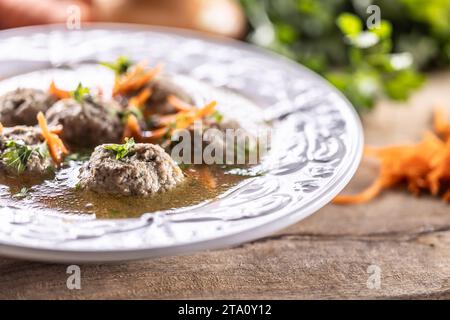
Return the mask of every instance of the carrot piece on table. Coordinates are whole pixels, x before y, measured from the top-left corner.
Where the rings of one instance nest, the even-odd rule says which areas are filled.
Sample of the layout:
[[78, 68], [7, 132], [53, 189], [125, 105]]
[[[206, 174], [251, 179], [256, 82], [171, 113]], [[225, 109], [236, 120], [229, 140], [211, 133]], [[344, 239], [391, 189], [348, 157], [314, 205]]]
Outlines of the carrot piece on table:
[[[380, 162], [381, 167], [379, 176], [372, 186], [360, 193], [355, 195], [339, 195], [332, 202], [342, 204], [363, 203], [373, 199], [377, 195], [384, 189], [392, 187], [402, 182], [406, 183], [408, 191], [416, 195], [420, 194], [421, 190], [428, 190], [431, 194], [435, 196], [443, 192], [443, 199], [450, 202], [450, 190], [442, 188], [450, 184], [450, 125], [446, 120], [446, 115], [443, 109], [436, 109], [435, 111], [433, 124], [436, 134], [429, 132], [426, 133], [421, 141], [417, 144], [393, 146], [380, 148], [368, 147], [365, 148], [365, 156], [371, 156], [377, 158]], [[442, 139], [435, 135], [438, 134]]]
[[336, 197], [333, 199], [333, 203], [338, 204], [354, 204], [367, 202], [375, 198], [382, 190], [384, 186], [383, 183], [382, 179], [379, 178], [369, 187], [365, 190], [358, 194], [354, 195], [340, 195]]
[[42, 112], [39, 112], [37, 116], [38, 123], [48, 147], [51, 156], [54, 162], [58, 165], [61, 163], [65, 154], [68, 154], [68, 151], [61, 139], [54, 133], [49, 130], [45, 117]]
[[434, 128], [435, 132], [446, 139], [450, 139], [450, 125], [447, 121], [447, 114], [443, 107], [437, 107], [434, 112], [433, 123]]

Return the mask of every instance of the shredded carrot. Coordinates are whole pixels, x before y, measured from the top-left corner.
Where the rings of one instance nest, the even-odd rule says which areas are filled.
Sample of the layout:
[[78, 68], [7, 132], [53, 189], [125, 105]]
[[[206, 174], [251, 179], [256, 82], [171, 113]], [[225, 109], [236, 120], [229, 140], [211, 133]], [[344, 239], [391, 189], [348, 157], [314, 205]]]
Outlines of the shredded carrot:
[[145, 71], [145, 63], [140, 63], [134, 67], [131, 71], [124, 75], [116, 78], [115, 83], [113, 90], [113, 95], [124, 94], [133, 91], [138, 90], [148, 83], [152, 81], [161, 71], [163, 66], [159, 64], [155, 67], [149, 70]]
[[4, 127], [2, 123], [0, 121], [0, 134], [4, 133], [3, 132]]
[[133, 137], [137, 142], [149, 142], [153, 143], [167, 135], [173, 134], [173, 131], [185, 129], [192, 125], [196, 121], [214, 113], [217, 103], [216, 101], [212, 101], [202, 108], [189, 111], [181, 111], [175, 114], [166, 115], [159, 117], [159, 124], [161, 128], [149, 131], [142, 131], [140, 127], [139, 122], [135, 115], [131, 114], [128, 117], [125, 126], [122, 139]]
[[431, 132], [427, 132], [419, 143], [415, 144], [394, 146], [379, 148], [365, 147], [365, 156], [374, 157], [380, 161], [380, 168], [379, 175], [375, 182], [365, 190], [355, 195], [339, 195], [333, 201], [333, 203], [340, 204], [348, 204], [365, 203], [375, 198], [384, 189], [391, 188], [405, 182], [408, 190], [415, 195], [419, 195], [422, 190], [427, 190], [434, 196], [443, 193], [443, 199], [450, 202], [450, 191], [448, 187], [442, 188], [450, 183], [450, 124], [445, 120], [447, 116], [444, 110], [441, 108], [435, 110], [433, 124], [436, 134]]
[[47, 122], [43, 113], [39, 112], [37, 116], [38, 123], [48, 147], [51, 156], [53, 160], [57, 165], [61, 164], [64, 155], [69, 153], [61, 139], [56, 134], [51, 132], [47, 126]]
[[215, 110], [217, 103], [216, 101], [212, 101], [204, 106], [205, 107], [195, 110], [194, 112], [180, 113], [180, 115], [177, 119], [176, 124], [176, 129], [180, 130], [185, 129], [192, 125], [195, 121], [199, 120], [207, 116], [212, 114]]
[[50, 132], [56, 134], [56, 135], [60, 135], [62, 133], [63, 127], [62, 125], [58, 125], [56, 126], [55, 126], [51, 128], [50, 127]]
[[144, 131], [140, 128], [138, 119], [132, 114], [128, 116], [123, 135], [123, 142], [127, 138], [134, 138], [136, 141], [146, 143], [153, 143], [164, 136], [168, 132], [168, 128], [166, 127], [150, 131]]
[[144, 105], [146, 101], [150, 98], [152, 94], [152, 90], [150, 88], [146, 88], [140, 92], [137, 96], [132, 97], [129, 101], [129, 106], [140, 108]]
[[63, 99], [70, 98], [70, 92], [68, 91], [57, 88], [55, 82], [52, 80], [48, 90], [50, 94], [54, 95], [55, 97], [59, 99]]
[[437, 107], [435, 110], [433, 125], [436, 133], [446, 139], [450, 139], [450, 125], [446, 120], [447, 115], [443, 107]]
[[173, 95], [169, 95], [167, 98], [168, 103], [170, 104], [179, 111], [190, 111], [196, 109], [195, 107], [189, 104]]
[[179, 113], [177, 114], [172, 114], [160, 116], [158, 119], [158, 124], [163, 126], [167, 126], [171, 124], [172, 123], [176, 122], [177, 118], [181, 116]]

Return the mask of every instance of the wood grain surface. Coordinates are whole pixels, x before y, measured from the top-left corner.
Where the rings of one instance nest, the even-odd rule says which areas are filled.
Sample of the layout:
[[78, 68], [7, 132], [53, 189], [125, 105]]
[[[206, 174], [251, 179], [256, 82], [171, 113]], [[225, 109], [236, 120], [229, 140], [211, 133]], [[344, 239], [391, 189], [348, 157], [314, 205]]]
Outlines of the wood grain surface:
[[[427, 196], [415, 198], [400, 190], [383, 193], [380, 198], [367, 205], [345, 206], [328, 205], [307, 219], [274, 235], [230, 249], [200, 253], [188, 256], [173, 257], [119, 264], [81, 266], [81, 290], [68, 290], [66, 286], [66, 266], [28, 262], [0, 257], [0, 298], [75, 299], [143, 298], [160, 299], [180, 298], [257, 299], [276, 299], [421, 298], [450, 298], [450, 205]], [[441, 103], [450, 107], [450, 72], [442, 72], [431, 76], [426, 86], [407, 103], [381, 102], [373, 113], [363, 116], [367, 143], [380, 145], [416, 141], [424, 130], [430, 126], [431, 109], [434, 103]], [[364, 161], [356, 176], [348, 187], [347, 192], [359, 190], [368, 184], [377, 172], [376, 164]], [[381, 273], [380, 288], [369, 289], [367, 282], [371, 274], [367, 273], [369, 265], [375, 265]]]

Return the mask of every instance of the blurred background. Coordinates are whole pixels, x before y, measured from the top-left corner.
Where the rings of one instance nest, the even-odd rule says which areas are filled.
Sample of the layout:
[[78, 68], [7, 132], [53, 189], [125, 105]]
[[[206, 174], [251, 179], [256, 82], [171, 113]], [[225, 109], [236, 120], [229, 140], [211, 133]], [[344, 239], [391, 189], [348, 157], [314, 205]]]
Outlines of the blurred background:
[[[450, 64], [450, 0], [239, 0], [40, 0], [0, 0], [0, 29], [30, 25], [66, 22], [70, 13], [69, 7], [75, 5], [80, 9], [82, 21], [122, 22], [181, 27], [245, 40], [270, 49], [296, 60], [323, 75], [346, 95], [359, 111], [369, 110], [381, 98], [405, 100], [424, 84], [426, 72], [444, 68]], [[375, 18], [376, 28], [368, 28]]]

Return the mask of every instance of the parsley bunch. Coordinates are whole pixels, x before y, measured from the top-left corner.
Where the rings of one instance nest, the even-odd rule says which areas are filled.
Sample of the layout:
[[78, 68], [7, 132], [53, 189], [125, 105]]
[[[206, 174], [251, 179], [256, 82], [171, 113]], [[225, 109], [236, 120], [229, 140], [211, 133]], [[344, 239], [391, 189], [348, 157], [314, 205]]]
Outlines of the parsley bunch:
[[[379, 97], [384, 96], [401, 100], [405, 99], [423, 83], [424, 77], [418, 71], [450, 64], [450, 0], [429, 0], [425, 1], [411, 0], [287, 0], [268, 1], [264, 0], [240, 0], [246, 12], [251, 29], [247, 39], [258, 45], [269, 48], [301, 63], [323, 75], [346, 95], [360, 112], [371, 108]], [[376, 5], [380, 8], [381, 22], [378, 28], [367, 30], [363, 26], [371, 14], [367, 13], [368, 5]]]

